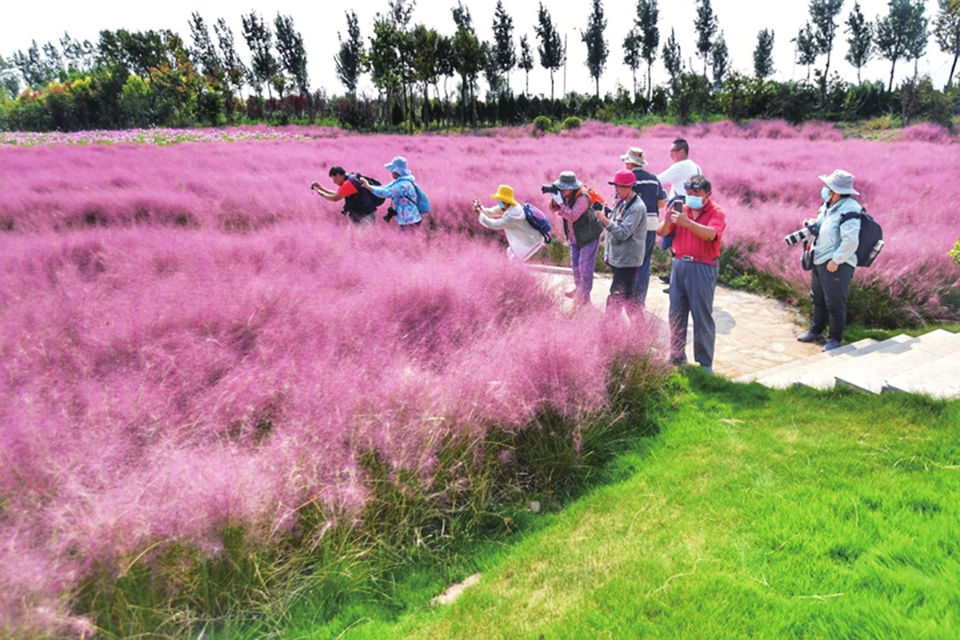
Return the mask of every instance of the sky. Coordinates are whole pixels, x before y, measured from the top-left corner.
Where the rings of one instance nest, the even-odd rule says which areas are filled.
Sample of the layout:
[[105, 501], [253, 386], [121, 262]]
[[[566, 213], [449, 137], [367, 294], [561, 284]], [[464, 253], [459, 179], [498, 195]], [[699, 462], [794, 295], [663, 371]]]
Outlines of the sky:
[[[212, 24], [222, 16], [233, 30], [238, 53], [248, 64], [250, 56], [242, 35], [241, 16], [254, 11], [271, 24], [278, 13], [292, 18], [306, 45], [311, 88], [324, 88], [329, 95], [342, 94], [345, 90], [336, 77], [334, 57], [339, 48], [338, 36], [347, 38], [346, 9], [356, 11], [364, 43], [368, 44], [375, 14], [387, 14], [389, 0], [367, 0], [351, 3], [316, 2], [306, 3], [299, 0], [252, 0], [242, 4], [229, 0], [166, 0], [159, 2], [137, 2], [106, 0], [94, 4], [54, 0], [47, 2], [17, 2], [6, 8], [0, 26], [0, 54], [8, 60], [15, 51], [26, 51], [34, 39], [39, 44], [58, 43], [65, 31], [75, 40], [97, 42], [101, 29], [137, 31], [168, 29], [176, 32], [190, 45], [190, 14], [198, 11], [212, 31]], [[794, 44], [790, 41], [809, 19], [808, 2], [796, 0], [712, 0], [712, 6], [728, 46], [732, 68], [752, 75], [754, 50], [760, 29], [774, 30], [774, 80], [801, 80], [807, 77], [807, 68], [796, 65]], [[594, 84], [585, 65], [586, 48], [580, 37], [592, 8], [591, 0], [543, 0], [559, 33], [567, 38], [567, 65], [554, 73], [556, 98], [567, 92], [594, 93]], [[636, 11], [636, 0], [605, 0], [603, 6], [607, 24], [605, 35], [610, 53], [600, 81], [600, 94], [615, 93], [618, 87], [632, 88], [632, 71], [623, 63], [622, 42], [632, 26]], [[696, 55], [696, 0], [659, 0], [661, 49], [673, 28], [687, 69], [702, 72], [704, 63]], [[539, 65], [535, 28], [539, 3], [532, 0], [509, 0], [503, 3], [513, 22], [518, 55], [520, 36], [526, 35], [534, 52], [535, 66], [529, 75], [529, 93], [550, 96], [550, 73]], [[448, 36], [456, 31], [451, 10], [456, 4], [448, 0], [416, 0], [411, 24], [424, 24]], [[845, 0], [837, 21], [838, 29], [830, 65], [847, 81], [856, 82], [856, 69], [843, 59], [847, 51], [845, 24], [855, 0]], [[931, 34], [925, 56], [919, 61], [918, 72], [930, 75], [936, 87], [945, 85], [953, 58], [941, 51]], [[497, 0], [470, 0], [464, 3], [469, 9], [478, 38], [493, 41], [492, 23]], [[888, 60], [872, 60], [863, 70], [862, 79], [888, 81], [891, 65]], [[863, 15], [872, 21], [888, 12], [887, 0], [859, 0]], [[653, 68], [654, 85], [664, 83], [668, 78], [659, 53]], [[524, 90], [525, 73], [517, 68], [508, 77], [515, 93]], [[913, 74], [913, 63], [897, 62], [895, 83]], [[372, 96], [376, 91], [365, 75], [358, 90]], [[926, 0], [928, 18], [932, 21], [937, 11], [937, 0]], [[456, 83], [450, 80], [447, 89], [454, 93]]]

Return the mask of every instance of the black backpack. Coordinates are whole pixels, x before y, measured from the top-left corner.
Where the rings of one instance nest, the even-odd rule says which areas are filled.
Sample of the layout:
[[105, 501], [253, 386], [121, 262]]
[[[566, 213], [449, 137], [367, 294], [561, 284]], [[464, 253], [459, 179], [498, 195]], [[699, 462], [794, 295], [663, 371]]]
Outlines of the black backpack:
[[360, 214], [367, 214], [372, 213], [381, 205], [385, 202], [385, 198], [376, 195], [368, 189], [363, 188], [360, 179], [365, 177], [369, 184], [373, 186], [381, 186], [380, 182], [374, 178], [364, 176], [359, 173], [352, 173], [347, 175], [347, 179], [354, 185], [358, 192], [356, 196], [347, 196], [344, 211]]
[[870, 267], [884, 246], [882, 228], [864, 209], [859, 212], [848, 212], [841, 215], [840, 225], [851, 219], [860, 218], [859, 240], [856, 254], [858, 267]]

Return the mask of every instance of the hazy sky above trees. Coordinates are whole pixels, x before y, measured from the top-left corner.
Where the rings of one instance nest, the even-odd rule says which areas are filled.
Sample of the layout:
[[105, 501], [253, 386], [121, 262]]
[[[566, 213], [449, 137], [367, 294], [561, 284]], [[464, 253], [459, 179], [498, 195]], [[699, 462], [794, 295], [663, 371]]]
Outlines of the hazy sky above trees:
[[[65, 31], [75, 40], [89, 40], [96, 45], [100, 29], [138, 31], [169, 29], [176, 32], [190, 45], [190, 13], [198, 11], [209, 25], [222, 16], [234, 31], [239, 55], [249, 63], [249, 53], [242, 39], [241, 15], [256, 11], [271, 24], [278, 13], [292, 17], [296, 28], [302, 35], [307, 49], [310, 84], [313, 89], [325, 88], [328, 94], [341, 94], [346, 91], [336, 78], [334, 56], [339, 47], [338, 35], [347, 39], [346, 9], [357, 12], [363, 41], [368, 44], [376, 12], [387, 13], [388, 0], [367, 0], [331, 9], [336, 3], [306, 3], [289, 0], [254, 0], [241, 4], [227, 0], [171, 0], [137, 3], [110, 0], [94, 5], [61, 0], [43, 3], [17, 2], [8, 7], [0, 24], [0, 55], [9, 58], [17, 50], [26, 51], [32, 42], [58, 44]], [[747, 74], [753, 74], [753, 54], [760, 29], [774, 30], [774, 80], [806, 79], [807, 69], [797, 64], [793, 39], [810, 18], [808, 1], [772, 2], [768, 0], [714, 0], [710, 1], [729, 51], [731, 68]], [[567, 92], [593, 93], [594, 85], [586, 65], [586, 48], [580, 37], [593, 3], [589, 0], [542, 0], [560, 34], [567, 37], [567, 66], [555, 74], [557, 96]], [[703, 61], [697, 57], [696, 0], [660, 1], [660, 48], [653, 70], [653, 84], [664, 84], [668, 77], [662, 63], [662, 47], [674, 28], [686, 70], [703, 73]], [[614, 93], [618, 85], [631, 88], [632, 74], [623, 61], [622, 43], [636, 16], [636, 0], [604, 0], [603, 7], [607, 24], [605, 35], [610, 53], [599, 85], [601, 94]], [[457, 3], [450, 0], [417, 0], [411, 24], [422, 23], [448, 36], [456, 31], [451, 10]], [[525, 34], [534, 50], [538, 42], [534, 29], [539, 4], [536, 0], [504, 1], [507, 13], [513, 18], [515, 43]], [[856, 82], [856, 70], [843, 59], [847, 51], [846, 21], [855, 0], [845, 0], [839, 15], [831, 66], [845, 81]], [[940, 51], [932, 35], [917, 68], [920, 74], [929, 74], [937, 88], [945, 84], [952, 59]], [[469, 9], [478, 39], [492, 41], [492, 22], [497, 0], [471, 0], [463, 4]], [[534, 51], [535, 67], [529, 78], [531, 94], [550, 95], [550, 78]], [[874, 57], [863, 70], [862, 79], [887, 82], [891, 63]], [[887, 0], [859, 0], [862, 13], [871, 22], [888, 13]], [[523, 90], [524, 72], [516, 68], [510, 75], [510, 85], [516, 93]], [[913, 63], [898, 62], [895, 82], [913, 75]], [[932, 21], [938, 9], [937, 0], [926, 0], [926, 17]], [[361, 92], [376, 93], [365, 75], [359, 88]], [[822, 57], [814, 68], [823, 65]]]

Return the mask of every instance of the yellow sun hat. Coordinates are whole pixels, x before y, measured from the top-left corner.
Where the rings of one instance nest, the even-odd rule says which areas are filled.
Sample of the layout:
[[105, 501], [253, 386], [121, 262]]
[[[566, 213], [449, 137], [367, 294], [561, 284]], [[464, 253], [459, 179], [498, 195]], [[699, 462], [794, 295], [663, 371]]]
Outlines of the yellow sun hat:
[[519, 204], [515, 198], [513, 188], [507, 185], [500, 185], [496, 194], [490, 196], [492, 199], [504, 202], [511, 206]]

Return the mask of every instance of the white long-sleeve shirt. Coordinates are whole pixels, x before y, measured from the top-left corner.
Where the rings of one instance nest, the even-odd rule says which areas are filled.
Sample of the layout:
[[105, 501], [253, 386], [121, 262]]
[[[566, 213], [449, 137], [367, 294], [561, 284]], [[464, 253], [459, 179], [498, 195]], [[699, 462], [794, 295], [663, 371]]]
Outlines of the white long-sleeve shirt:
[[504, 230], [508, 243], [507, 253], [510, 259], [515, 260], [525, 261], [537, 252], [544, 244], [543, 236], [527, 222], [522, 207], [518, 205], [512, 205], [505, 210], [501, 210], [498, 206], [487, 208], [481, 208], [479, 215], [479, 223], [486, 228]]

